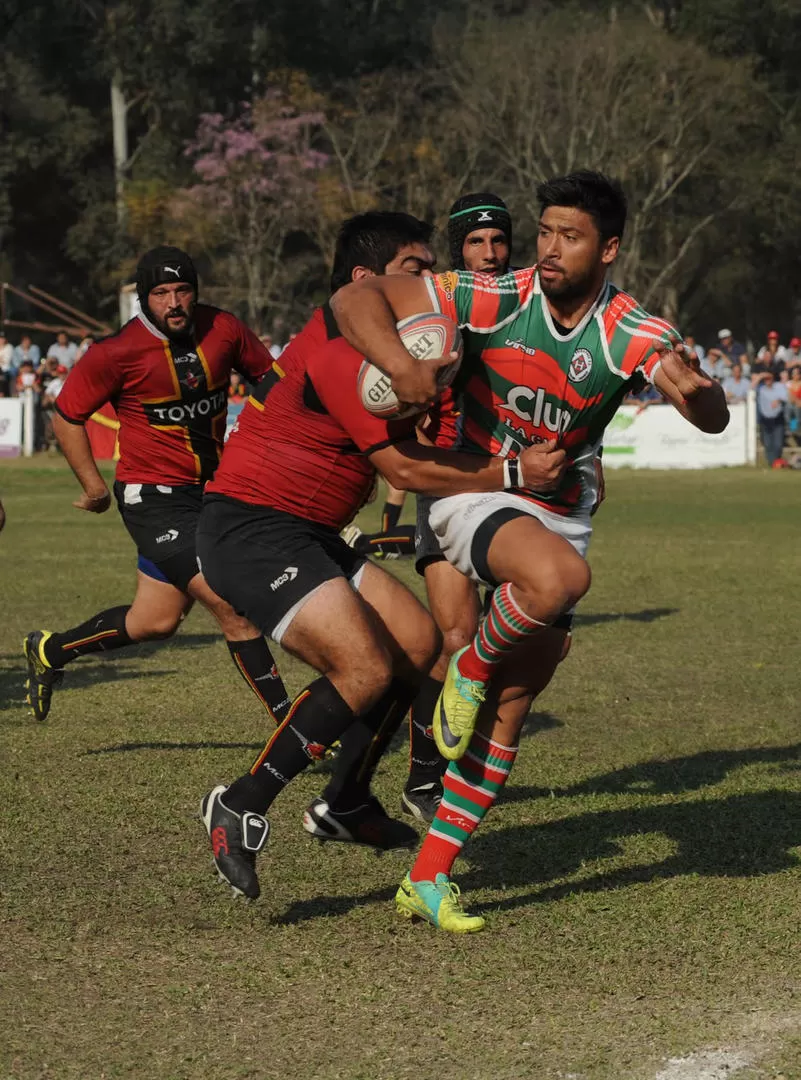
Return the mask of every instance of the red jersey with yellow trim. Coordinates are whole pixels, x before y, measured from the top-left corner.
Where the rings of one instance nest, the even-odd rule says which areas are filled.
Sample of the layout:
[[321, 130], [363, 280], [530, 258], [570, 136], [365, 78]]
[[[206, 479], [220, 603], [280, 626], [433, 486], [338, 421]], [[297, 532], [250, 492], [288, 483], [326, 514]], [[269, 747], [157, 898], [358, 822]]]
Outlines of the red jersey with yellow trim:
[[385, 421], [367, 412], [360, 401], [356, 382], [363, 357], [342, 338], [328, 306], [317, 310], [301, 333], [290, 343], [246, 403], [228, 439], [219, 468], [205, 492], [222, 494], [250, 504], [268, 506], [338, 530], [348, 523], [371, 494], [376, 471], [368, 459], [369, 454], [394, 443], [414, 438], [415, 418]]
[[460, 408], [456, 446], [463, 450], [514, 457], [527, 445], [556, 439], [571, 461], [558, 491], [543, 495], [520, 492], [557, 513], [587, 513], [596, 500], [595, 451], [609, 422], [637, 375], [651, 381], [661, 361], [653, 345], [655, 338], [667, 342], [677, 332], [666, 322], [649, 314], [629, 295], [607, 282], [579, 324], [568, 331], [556, 326], [542, 292], [536, 266], [499, 276], [452, 271], [425, 279], [435, 309], [458, 323], [463, 332], [464, 356], [455, 388]]
[[100, 406], [110, 401], [116, 411], [119, 422], [119, 460], [115, 476], [122, 482], [176, 486], [207, 482], [214, 473], [220, 458], [225, 434], [229, 383], [232, 368], [254, 381], [270, 369], [272, 357], [253, 332], [232, 314], [207, 305], [196, 305], [192, 335], [182, 339], [167, 339], [142, 313], [127, 323], [117, 334], [93, 344], [71, 370], [56, 404], [57, 411], [69, 422], [83, 425]]

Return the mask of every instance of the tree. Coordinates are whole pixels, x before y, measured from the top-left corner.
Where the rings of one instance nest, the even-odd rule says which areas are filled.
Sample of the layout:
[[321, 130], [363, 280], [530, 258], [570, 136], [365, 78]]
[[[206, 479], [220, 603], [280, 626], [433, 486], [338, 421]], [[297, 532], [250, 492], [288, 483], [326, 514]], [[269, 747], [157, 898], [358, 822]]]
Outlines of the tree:
[[219, 113], [202, 115], [195, 138], [186, 149], [199, 182], [184, 190], [174, 206], [175, 217], [197, 246], [203, 246], [211, 260], [217, 282], [216, 290], [227, 306], [244, 309], [249, 325], [261, 329], [268, 318], [287, 310], [287, 293], [304, 269], [303, 250], [292, 252], [287, 241], [304, 227], [304, 212], [314, 194], [316, 176], [327, 163], [327, 157], [313, 147], [313, 137], [323, 118], [316, 112], [297, 113], [280, 90], [273, 90], [250, 106], [245, 104], [232, 122]]

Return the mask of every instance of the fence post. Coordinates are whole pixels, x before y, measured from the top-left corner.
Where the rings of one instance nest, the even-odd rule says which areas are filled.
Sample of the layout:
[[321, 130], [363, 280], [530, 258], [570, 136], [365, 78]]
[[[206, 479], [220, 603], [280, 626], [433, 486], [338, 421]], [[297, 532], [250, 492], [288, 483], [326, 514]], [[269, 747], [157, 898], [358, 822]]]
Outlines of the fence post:
[[24, 390], [23, 397], [23, 437], [22, 441], [23, 449], [23, 453], [25, 457], [30, 457], [34, 454], [35, 440], [35, 393], [33, 389], [29, 387]]

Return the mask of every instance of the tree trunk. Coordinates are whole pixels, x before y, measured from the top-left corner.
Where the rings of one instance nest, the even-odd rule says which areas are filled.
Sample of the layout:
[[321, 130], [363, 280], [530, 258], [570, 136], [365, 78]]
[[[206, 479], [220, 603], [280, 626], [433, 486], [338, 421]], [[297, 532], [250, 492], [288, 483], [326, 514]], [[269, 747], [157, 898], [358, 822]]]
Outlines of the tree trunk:
[[126, 211], [124, 197], [125, 172], [129, 156], [128, 147], [127, 116], [128, 107], [122, 85], [122, 74], [118, 69], [111, 79], [110, 89], [113, 135], [113, 145], [117, 225], [120, 236], [125, 228]]

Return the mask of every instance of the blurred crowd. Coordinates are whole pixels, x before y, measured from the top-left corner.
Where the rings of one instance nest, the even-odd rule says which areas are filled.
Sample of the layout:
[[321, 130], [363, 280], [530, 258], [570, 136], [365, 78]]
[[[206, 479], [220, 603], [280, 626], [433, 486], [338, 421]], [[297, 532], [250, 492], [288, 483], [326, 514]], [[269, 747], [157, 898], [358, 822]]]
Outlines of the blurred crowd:
[[[760, 348], [747, 347], [737, 340], [730, 328], [722, 328], [718, 333], [716, 342], [706, 349], [691, 335], [685, 335], [685, 347], [707, 372], [721, 383], [729, 403], [743, 402], [754, 391], [759, 434], [766, 461], [771, 467], [780, 468], [788, 465], [786, 453], [801, 449], [801, 337], [792, 337], [787, 345], [782, 345], [778, 331], [771, 330]], [[645, 385], [641, 390], [627, 398], [627, 403], [645, 406], [664, 402], [661, 396], [651, 385]]]
[[91, 335], [86, 335], [79, 344], [72, 340], [66, 332], [59, 332], [43, 357], [40, 348], [27, 333], [22, 333], [18, 344], [13, 345], [4, 332], [0, 329], [0, 398], [20, 396], [28, 390], [32, 391], [35, 409], [35, 446], [36, 450], [57, 449], [52, 427], [52, 416], [55, 403], [70, 369], [95, 340]]

